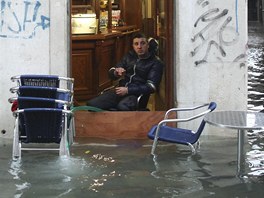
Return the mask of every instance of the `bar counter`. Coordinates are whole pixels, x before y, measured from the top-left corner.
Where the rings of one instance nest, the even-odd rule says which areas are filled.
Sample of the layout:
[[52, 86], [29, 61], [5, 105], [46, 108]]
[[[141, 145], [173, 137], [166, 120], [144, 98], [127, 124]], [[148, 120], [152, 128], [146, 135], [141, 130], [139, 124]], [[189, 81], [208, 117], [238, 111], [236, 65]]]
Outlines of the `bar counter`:
[[72, 36], [72, 40], [103, 40], [111, 38], [118, 37], [122, 36], [126, 34], [130, 34], [139, 31], [139, 29], [137, 29], [135, 25], [131, 25], [129, 26], [121, 26], [113, 27], [112, 29], [108, 29], [105, 31], [101, 33], [95, 34], [73, 34]]

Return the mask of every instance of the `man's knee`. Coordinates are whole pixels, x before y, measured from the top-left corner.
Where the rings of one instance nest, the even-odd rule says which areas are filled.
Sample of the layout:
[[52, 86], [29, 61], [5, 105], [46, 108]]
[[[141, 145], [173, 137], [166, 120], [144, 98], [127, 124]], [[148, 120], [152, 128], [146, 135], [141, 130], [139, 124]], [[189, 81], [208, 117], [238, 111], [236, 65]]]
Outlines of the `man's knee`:
[[129, 96], [131, 97], [125, 98], [125, 99], [120, 101], [117, 106], [116, 108], [120, 111], [133, 111], [137, 110], [137, 98], [133, 96]]
[[118, 111], [132, 111], [136, 109], [132, 107], [127, 105], [128, 104], [118, 104], [116, 108]]
[[97, 107], [102, 105], [99, 105], [97, 99], [95, 98], [88, 100], [86, 103], [87, 106], [90, 106]]

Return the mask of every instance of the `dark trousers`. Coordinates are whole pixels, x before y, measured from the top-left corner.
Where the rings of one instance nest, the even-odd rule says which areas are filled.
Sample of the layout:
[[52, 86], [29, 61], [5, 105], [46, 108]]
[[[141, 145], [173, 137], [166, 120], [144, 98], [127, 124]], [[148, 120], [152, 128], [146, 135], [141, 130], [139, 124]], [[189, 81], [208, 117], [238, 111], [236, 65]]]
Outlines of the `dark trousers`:
[[99, 108], [106, 110], [110, 110], [127, 111], [133, 111], [137, 109], [137, 96], [133, 95], [120, 96], [116, 94], [114, 90], [109, 90], [98, 96], [88, 101], [86, 105], [91, 106]]

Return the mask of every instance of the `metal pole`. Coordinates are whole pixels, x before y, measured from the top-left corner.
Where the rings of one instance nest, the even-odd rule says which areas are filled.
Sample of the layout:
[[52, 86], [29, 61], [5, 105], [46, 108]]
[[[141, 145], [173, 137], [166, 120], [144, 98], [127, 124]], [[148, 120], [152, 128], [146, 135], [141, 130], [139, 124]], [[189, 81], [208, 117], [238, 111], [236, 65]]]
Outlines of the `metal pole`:
[[244, 152], [244, 143], [245, 131], [239, 129], [238, 132], [238, 140], [237, 157], [237, 172], [238, 176], [240, 175], [242, 170], [244, 170], [245, 161]]

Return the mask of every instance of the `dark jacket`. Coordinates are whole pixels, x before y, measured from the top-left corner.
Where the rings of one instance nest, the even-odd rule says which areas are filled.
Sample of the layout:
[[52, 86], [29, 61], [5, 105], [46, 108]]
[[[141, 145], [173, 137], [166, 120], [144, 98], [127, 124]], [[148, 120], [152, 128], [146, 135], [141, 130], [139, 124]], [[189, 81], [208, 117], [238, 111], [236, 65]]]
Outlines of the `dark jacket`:
[[117, 64], [115, 68], [111, 68], [109, 72], [111, 79], [115, 80], [119, 79], [114, 75], [114, 70], [118, 67], [123, 67], [126, 71], [125, 77], [119, 81], [119, 86], [128, 87], [128, 95], [136, 95], [138, 96], [142, 94], [150, 94], [155, 92], [158, 88], [162, 77], [163, 71], [163, 63], [154, 53], [150, 53], [148, 57], [144, 59], [139, 59], [137, 55], [134, 51], [130, 51], [127, 55], [125, 55], [121, 61]]

